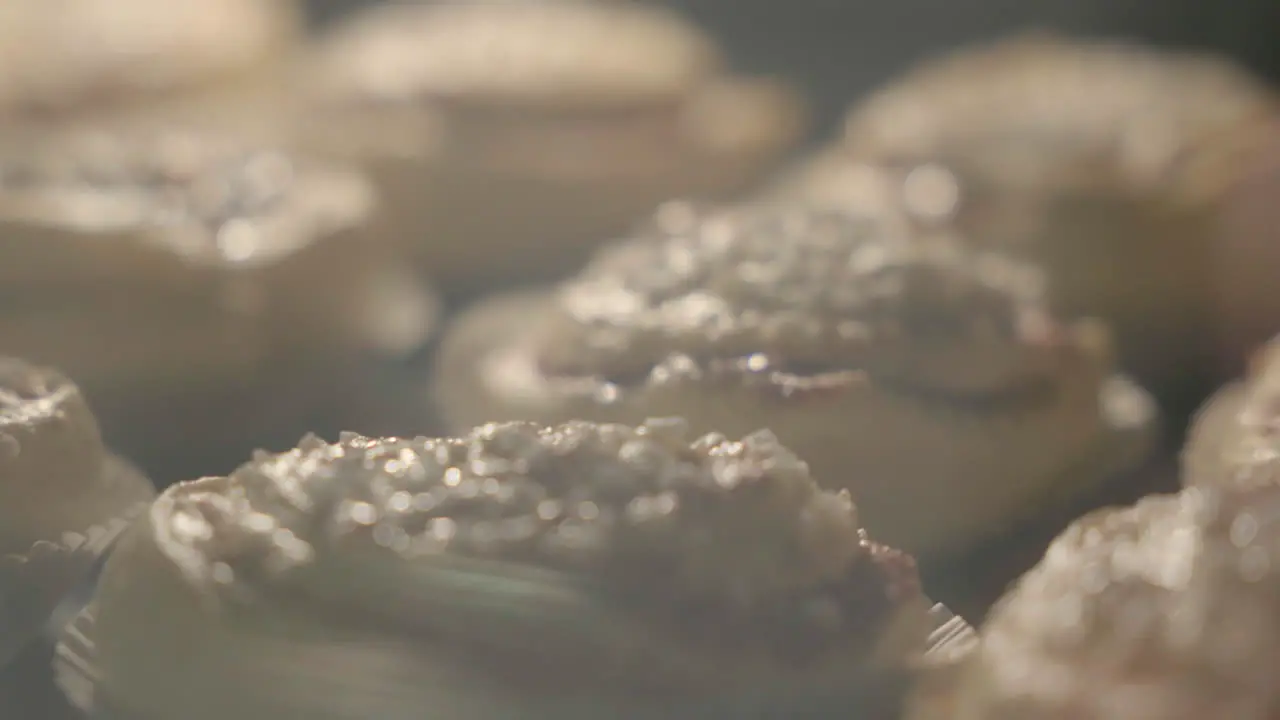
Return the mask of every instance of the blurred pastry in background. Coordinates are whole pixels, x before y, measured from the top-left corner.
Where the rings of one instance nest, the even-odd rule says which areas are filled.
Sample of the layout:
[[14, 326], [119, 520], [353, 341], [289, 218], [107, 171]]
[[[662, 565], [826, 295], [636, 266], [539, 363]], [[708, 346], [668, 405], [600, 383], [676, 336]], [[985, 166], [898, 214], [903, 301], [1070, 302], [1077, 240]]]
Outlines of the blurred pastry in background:
[[307, 148], [358, 161], [368, 167], [386, 201], [383, 232], [389, 241], [409, 250], [446, 290], [470, 290], [487, 284], [558, 276], [576, 269], [597, 240], [621, 231], [666, 199], [681, 196], [713, 197], [734, 193], [761, 175], [798, 136], [803, 125], [799, 99], [773, 80], [728, 76], [715, 44], [679, 16], [653, 5], [625, 2], [499, 0], [480, 3], [393, 2], [358, 13], [324, 38], [302, 70], [306, 96], [298, 113]]
[[383, 360], [406, 356], [422, 344], [434, 325], [435, 300], [394, 257], [368, 244], [367, 223], [377, 201], [371, 186], [359, 172], [266, 147], [248, 146], [221, 136], [158, 126], [131, 133], [60, 132], [0, 158], [0, 289], [6, 301], [0, 309], [0, 350], [56, 365], [78, 379], [101, 416], [110, 443], [165, 480], [208, 473], [263, 444], [287, 445], [308, 427], [328, 427], [316, 414], [357, 394], [352, 383]]
[[1280, 274], [1280, 114], [1266, 133], [1263, 148], [1252, 157], [1251, 168], [1231, 194], [1225, 209], [1214, 245], [1215, 294], [1220, 304], [1216, 331], [1221, 337], [1220, 359], [1222, 377], [1236, 377], [1244, 371], [1253, 352], [1280, 331], [1280, 293], [1276, 293], [1275, 280]]
[[1223, 387], [1205, 403], [1193, 418], [1181, 457], [1183, 482], [1189, 485], [1223, 484], [1280, 484], [1280, 338], [1255, 353], [1247, 376]]
[[1268, 720], [1280, 711], [1280, 693], [1274, 679], [1280, 667], [1280, 621], [1275, 611], [1280, 595], [1275, 561], [1280, 544], [1280, 486], [1231, 491], [1190, 489], [1178, 495], [1150, 497], [1130, 507], [1101, 510], [1078, 521], [1052, 544], [1041, 563], [1018, 582], [983, 626], [980, 651], [967, 662], [949, 715], [919, 714], [909, 720], [1197, 720], [1208, 718]]
[[972, 241], [1032, 259], [1047, 269], [1055, 309], [1069, 316], [1100, 317], [1114, 323], [1121, 364], [1180, 414], [1189, 413], [1212, 387], [1215, 301], [1210, 271], [1216, 227], [1223, 206], [1248, 171], [1278, 112], [1273, 90], [1227, 61], [1207, 56], [1175, 54], [1112, 42], [1077, 42], [1036, 33], [924, 63], [853, 108], [840, 149], [852, 160], [901, 168], [936, 162], [955, 174], [959, 198], [954, 218]]
[[772, 178], [754, 197], [757, 202], [798, 205], [814, 209], [857, 214], [894, 214], [899, 223], [915, 232], [965, 232], [955, 221], [961, 198], [961, 188], [956, 174], [946, 166], [938, 163], [898, 166], [856, 160], [842, 147], [830, 147], [796, 161]]
[[10, 134], [17, 128], [44, 127], [51, 121], [78, 123], [127, 116], [166, 113], [191, 121], [261, 122], [264, 117], [253, 111], [268, 86], [278, 81], [286, 59], [295, 51], [302, 34], [302, 13], [296, 0], [7, 0], [0, 4], [0, 127]]
[[919, 234], [893, 214], [849, 214], [764, 204], [702, 210], [676, 202], [664, 207], [649, 225], [599, 254], [582, 273], [551, 290], [500, 296], [463, 313], [444, 337], [432, 387], [446, 424], [459, 429], [496, 417], [556, 422], [575, 418], [632, 423], [657, 414], [686, 416], [697, 430], [741, 434], [765, 425], [806, 459], [821, 482], [853, 491], [874, 534], [919, 555], [965, 550], [1066, 495], [1097, 487], [1107, 475], [1141, 462], [1154, 439], [1155, 410], [1146, 392], [1114, 374], [1105, 331], [1095, 323], [1060, 324], [1044, 308], [1040, 273], [1025, 264], [965, 246], [948, 233]]
[[549, 427], [525, 423], [490, 423], [455, 438], [376, 439], [347, 434], [335, 445], [310, 437], [289, 453], [260, 455], [227, 477], [210, 477], [171, 487], [127, 534], [109, 560], [95, 598], [98, 699], [120, 720], [313, 720], [417, 720], [428, 707], [435, 716], [470, 720], [628, 718], [842, 717], [867, 709], [883, 678], [921, 658], [934, 622], [910, 556], [869, 539], [849, 495], [820, 489], [804, 463], [764, 430], [734, 441], [718, 434], [696, 437], [676, 418], [628, 426], [576, 422]]
[[[77, 387], [58, 371], [9, 357], [0, 357], [0, 600], [0, 674], [47, 629], [59, 604], [89, 577], [100, 555], [122, 530], [149, 504], [155, 489], [141, 473], [105, 449], [94, 417]], [[0, 706], [9, 707], [8, 698], [2, 698]]]

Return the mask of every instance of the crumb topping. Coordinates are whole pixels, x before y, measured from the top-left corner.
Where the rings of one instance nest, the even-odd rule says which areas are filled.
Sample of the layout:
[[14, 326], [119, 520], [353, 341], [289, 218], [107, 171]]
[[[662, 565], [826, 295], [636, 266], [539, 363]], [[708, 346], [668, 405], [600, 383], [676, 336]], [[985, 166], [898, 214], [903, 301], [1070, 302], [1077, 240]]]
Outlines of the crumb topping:
[[729, 365], [749, 374], [791, 373], [808, 376], [854, 370], [882, 380], [941, 390], [996, 392], [1040, 382], [1067, 340], [1042, 303], [1042, 276], [1030, 267], [996, 255], [974, 251], [950, 235], [916, 236], [888, 217], [785, 206], [765, 206], [707, 210], [677, 204], [663, 209], [649, 227], [602, 252], [580, 275], [564, 284], [534, 340], [542, 371], [557, 377], [598, 377], [624, 386], [704, 369], [708, 364]]
[[557, 570], [588, 578], [640, 605], [665, 608], [725, 628], [746, 617], [773, 619], [777, 644], [809, 648], [831, 644], [823, 636], [833, 628], [865, 635], [898, 604], [920, 597], [912, 558], [867, 540], [848, 494], [820, 490], [804, 464], [765, 430], [736, 441], [712, 434], [690, 441], [683, 420], [654, 418], [637, 427], [576, 422], [550, 427], [524, 423], [487, 424], [460, 438], [372, 439], [348, 433], [335, 445], [310, 437], [289, 453], [259, 456], [226, 478], [199, 480], [168, 491], [153, 514], [161, 546], [193, 582], [212, 588], [258, 587], [287, 582], [293, 571], [358, 546], [398, 562], [428, 563], [441, 556], [498, 560]]
[[717, 69], [719, 54], [708, 38], [669, 11], [634, 3], [556, 2], [517, 2], [507, 1], [477, 3], [419, 3], [375, 9], [339, 30], [321, 54], [319, 75], [334, 94], [386, 101], [435, 99], [486, 104], [560, 104], [604, 106], [665, 102], [682, 97]]
[[1088, 701], [1106, 703], [1122, 696], [1133, 702], [1132, 712], [1153, 703], [1177, 703], [1191, 696], [1219, 703], [1242, 697], [1276, 708], [1273, 678], [1280, 659], [1280, 627], [1273, 612], [1280, 595], [1280, 488], [1257, 488], [1219, 492], [1192, 488], [1174, 496], [1155, 496], [1128, 508], [1101, 510], [1079, 520], [1052, 544], [1044, 558], [997, 607], [984, 633], [984, 666], [992, 676], [995, 698], [1035, 697], [1042, 702], [1075, 702], [1084, 688], [1100, 697]]
[[0, 218], [95, 232], [136, 232], [193, 262], [220, 265], [263, 265], [363, 219], [372, 206], [371, 189], [359, 175], [313, 164], [279, 150], [242, 147], [230, 141], [201, 134], [172, 130], [153, 133], [73, 133], [40, 143], [38, 147], [0, 157]]

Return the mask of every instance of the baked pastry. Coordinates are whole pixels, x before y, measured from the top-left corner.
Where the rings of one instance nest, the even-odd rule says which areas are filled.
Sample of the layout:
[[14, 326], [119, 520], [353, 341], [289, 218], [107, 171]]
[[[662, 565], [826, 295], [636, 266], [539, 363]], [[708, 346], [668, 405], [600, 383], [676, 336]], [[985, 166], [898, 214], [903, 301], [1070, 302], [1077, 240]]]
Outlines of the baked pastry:
[[693, 440], [678, 419], [660, 419], [635, 427], [577, 422], [551, 427], [522, 423], [488, 424], [457, 438], [372, 439], [347, 433], [336, 445], [310, 437], [288, 454], [260, 455], [228, 476], [187, 482], [169, 489], [124, 537], [108, 561], [95, 598], [99, 698], [115, 718], [156, 720], [421, 718], [423, 711], [458, 720], [490, 718], [763, 718], [841, 715], [866, 700], [864, 680], [919, 659], [932, 625], [911, 557], [868, 540], [847, 493], [821, 491], [801, 461], [764, 430], [734, 442], [715, 434]]
[[301, 13], [297, 0], [184, 0], [178, 3], [167, 0], [6, 0], [0, 10], [0, 121], [7, 134], [24, 125], [46, 126], [51, 120], [76, 123], [134, 114], [179, 113], [189, 121], [212, 119], [212, 113], [229, 122], [240, 109], [235, 105], [248, 101], [279, 79], [283, 59], [294, 51], [301, 31]]
[[1251, 160], [1251, 167], [1229, 197], [1214, 241], [1213, 264], [1216, 280], [1214, 289], [1218, 304], [1216, 333], [1220, 336], [1220, 375], [1224, 378], [1237, 377], [1244, 371], [1253, 352], [1263, 345], [1280, 330], [1280, 300], [1274, 290], [1273, 282], [1280, 264], [1280, 226], [1277, 201], [1280, 196], [1280, 113], [1267, 131], [1263, 131], [1262, 147]]
[[409, 353], [421, 344], [432, 325], [434, 302], [394, 257], [367, 246], [364, 231], [375, 202], [373, 190], [359, 173], [328, 163], [211, 134], [139, 125], [132, 132], [55, 134], [0, 159], [0, 286], [8, 300], [0, 311], [0, 349], [61, 367], [79, 380], [103, 418], [110, 443], [165, 479], [196, 476], [225, 465], [202, 454], [227, 442], [237, 458], [263, 443], [292, 443], [267, 431], [297, 434], [318, 422], [316, 402], [336, 402], [361, 364]]
[[798, 99], [773, 81], [725, 76], [718, 51], [706, 36], [669, 11], [649, 4], [626, 2], [500, 0], [481, 3], [392, 3], [361, 12], [324, 38], [303, 70], [311, 88], [301, 106], [301, 132], [313, 149], [360, 161], [368, 167], [386, 200], [386, 238], [411, 250], [439, 283], [452, 290], [572, 271], [597, 239], [620, 231], [670, 197], [723, 195], [735, 191], [760, 174], [800, 133]]
[[1186, 485], [1280, 483], [1280, 403], [1280, 338], [1255, 353], [1248, 376], [1225, 386], [1206, 402], [1193, 419], [1181, 457], [1183, 481]]
[[1208, 718], [1268, 720], [1280, 713], [1280, 697], [1273, 679], [1280, 664], [1280, 623], [1275, 612], [1280, 593], [1274, 569], [1279, 537], [1276, 521], [1280, 488], [1270, 486], [1245, 490], [1189, 489], [1172, 496], [1151, 496], [1134, 506], [1101, 510], [1080, 520], [1055, 541], [1040, 564], [1017, 583], [983, 626], [980, 651], [967, 663], [950, 715], [919, 715], [911, 720], [1197, 720]]
[[954, 225], [962, 200], [960, 179], [950, 167], [937, 163], [898, 166], [862, 161], [853, 156], [842, 145], [826, 148], [795, 162], [763, 188], [758, 197], [760, 201], [799, 204], [817, 209], [874, 214], [894, 213], [911, 225], [930, 227]]
[[820, 482], [850, 489], [864, 508], [873, 533], [918, 555], [955, 551], [1001, 530], [1057, 493], [1090, 487], [1100, 479], [1097, 466], [1128, 465], [1147, 453], [1155, 412], [1146, 393], [1113, 374], [1105, 334], [1095, 323], [1059, 324], [1044, 310], [1035, 270], [990, 253], [974, 252], [946, 234], [915, 235], [891, 215], [855, 215], [767, 205], [706, 209], [667, 205], [647, 228], [599, 254], [581, 274], [549, 292], [525, 292], [484, 302], [461, 316], [443, 340], [433, 385], [444, 421], [456, 429], [497, 417], [556, 422], [575, 418], [632, 423], [649, 416], [682, 415], [700, 432], [716, 428], [735, 435], [766, 424], [808, 461]]
[[1214, 314], [1211, 268], [1212, 237], [1223, 204], [1252, 162], [1279, 107], [1269, 86], [1226, 61], [1202, 56], [1173, 54], [1111, 42], [1075, 42], [1038, 33], [959, 53], [916, 68], [852, 109], [842, 147], [852, 158], [906, 169], [922, 163], [940, 163], [954, 170], [961, 190], [956, 220], [972, 241], [1028, 257], [1047, 268], [1055, 309], [1069, 316], [1099, 317], [1114, 324], [1122, 365], [1180, 414], [1191, 411], [1212, 387]]
[[[0, 674], [47, 629], [60, 602], [88, 578], [99, 556], [133, 517], [149, 504], [155, 489], [134, 467], [105, 451], [95, 419], [76, 386], [59, 372], [9, 357], [0, 357], [0, 599]], [[8, 698], [0, 697], [0, 708]]]

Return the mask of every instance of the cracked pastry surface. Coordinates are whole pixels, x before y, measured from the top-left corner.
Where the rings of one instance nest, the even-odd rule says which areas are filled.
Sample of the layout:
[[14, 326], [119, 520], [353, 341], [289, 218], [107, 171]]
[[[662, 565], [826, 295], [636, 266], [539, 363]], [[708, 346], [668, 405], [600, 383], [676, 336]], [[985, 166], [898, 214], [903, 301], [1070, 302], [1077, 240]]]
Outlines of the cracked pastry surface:
[[767, 205], [699, 210], [683, 204], [664, 207], [648, 227], [599, 254], [582, 273], [551, 291], [492, 300], [465, 314], [446, 337], [433, 385], [447, 421], [461, 428], [494, 416], [555, 421], [576, 417], [628, 421], [653, 415], [679, 414], [701, 429], [722, 427], [733, 433], [767, 425], [807, 459], [820, 483], [848, 488], [871, 513], [873, 530], [918, 553], [962, 543], [1034, 504], [1074, 460], [1091, 454], [1117, 428], [1150, 425], [1149, 399], [1111, 376], [1105, 340], [1092, 324], [1062, 325], [1043, 307], [1038, 274], [1020, 263], [968, 249], [947, 234], [916, 236], [891, 216], [857, 215]]
[[[373, 439], [349, 434], [333, 445], [310, 437], [288, 454], [260, 455], [227, 477], [188, 482], [167, 490], [111, 557], [97, 594], [97, 639], [103, 691], [121, 708], [151, 717], [201, 720], [234, 710], [239, 717], [411, 718], [429, 705], [455, 718], [539, 717], [594, 708], [627, 717], [653, 692], [666, 711], [713, 697], [849, 683], [873, 665], [897, 666], [920, 653], [931, 626], [911, 557], [868, 540], [848, 494], [821, 491], [799, 459], [765, 431], [735, 441], [715, 434], [694, 439], [680, 420], [655, 418], [637, 427], [579, 422], [547, 427], [526, 423], [488, 424], [457, 438]], [[199, 657], [176, 665], [170, 653], [194, 649]]]
[[1203, 398], [1214, 361], [1204, 347], [1203, 335], [1219, 333], [1210, 269], [1220, 253], [1213, 242], [1221, 209], [1242, 183], [1269, 135], [1280, 104], [1267, 84], [1226, 61], [1199, 55], [1163, 52], [1116, 42], [1075, 42], [1049, 35], [1035, 34], [963, 51], [911, 70], [851, 110], [839, 151], [856, 160], [903, 166], [937, 161], [956, 172], [960, 196], [954, 216], [973, 241], [1022, 254], [1046, 268], [1057, 310], [1104, 318], [1115, 325], [1121, 362], [1183, 414]]
[[1276, 510], [1280, 499], [1275, 486], [1244, 489], [1192, 488], [1174, 496], [1152, 496], [1131, 507], [1100, 510], [1078, 521], [1052, 544], [1040, 564], [1020, 580], [988, 619], [979, 656], [968, 666], [952, 718], [958, 720], [1037, 719], [1108, 720], [1177, 720], [1212, 717], [1270, 720], [1280, 712], [1280, 702], [1273, 680], [1280, 657], [1279, 630], [1274, 611], [1280, 589], [1273, 570], [1277, 546]]
[[1271, 343], [1255, 352], [1247, 376], [1225, 386], [1206, 402], [1194, 417], [1181, 457], [1184, 485], [1229, 484], [1273, 484], [1280, 480], [1280, 352], [1280, 343], [1273, 339]]
[[187, 0], [175, 3], [164, 0], [64, 0], [54, 3], [37, 0], [9, 0], [0, 11], [0, 56], [5, 71], [0, 72], [0, 113], [20, 120], [120, 107], [141, 99], [154, 101], [183, 92], [197, 92], [243, 80], [291, 47], [299, 29], [299, 11], [293, 0]]
[[0, 607], [0, 668], [38, 634], [60, 600], [84, 580], [97, 556], [154, 491], [147, 479], [104, 449], [95, 419], [76, 386], [61, 373], [9, 357], [0, 357], [0, 595], [6, 600]]
[[727, 76], [717, 47], [702, 32], [668, 10], [632, 2], [600, 3], [572, 0], [532, 3], [506, 2], [394, 4], [361, 12], [329, 34], [305, 66], [307, 92], [304, 135], [311, 147], [364, 162], [385, 191], [399, 237], [412, 239], [428, 269], [445, 278], [509, 271], [496, 265], [521, 266], [526, 277], [535, 263], [573, 265], [584, 244], [621, 229], [668, 197], [725, 193], [743, 185], [796, 138], [801, 122], [797, 98], [771, 80]]

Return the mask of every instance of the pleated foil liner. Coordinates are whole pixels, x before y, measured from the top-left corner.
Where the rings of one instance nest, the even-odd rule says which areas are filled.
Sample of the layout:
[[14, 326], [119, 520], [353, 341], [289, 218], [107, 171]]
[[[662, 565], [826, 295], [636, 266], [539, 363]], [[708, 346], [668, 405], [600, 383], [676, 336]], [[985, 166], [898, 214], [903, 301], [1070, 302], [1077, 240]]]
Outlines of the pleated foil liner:
[[979, 649], [979, 637], [974, 628], [961, 618], [952, 614], [945, 606], [937, 605], [932, 611], [938, 626], [928, 641], [930, 648], [916, 681], [898, 714], [890, 717], [911, 720], [952, 717], [954, 713], [955, 690], [962, 675], [964, 662]]
[[155, 492], [149, 480], [129, 464], [113, 456], [104, 463], [105, 482], [97, 492], [105, 504], [106, 514], [100, 523], [80, 530], [63, 532], [59, 537], [36, 542], [25, 555], [0, 557], [0, 718], [18, 720], [43, 720], [58, 717], [56, 705], [62, 702], [49, 673], [49, 655], [63, 627], [88, 599], [87, 587], [114, 540], [148, 507]]
[[[899, 717], [913, 681], [907, 671], [888, 676], [877, 676], [857, 685], [856, 691], [865, 695], [859, 711], [851, 717], [846, 710], [847, 695], [829, 699], [817, 697], [796, 701], [769, 699], [749, 696], [704, 702], [690, 708], [652, 706], [641, 710], [609, 712], [610, 719], [623, 720], [828, 720], [836, 716], [844, 720], [890, 720]], [[53, 669], [57, 684], [69, 704], [78, 710], [74, 720], [180, 720], [179, 718], [139, 717], [112, 708], [99, 691], [98, 682], [101, 675], [96, 663], [94, 642], [95, 608], [89, 604], [65, 627], [53, 659]], [[970, 625], [941, 604], [936, 604], [929, 614], [935, 626], [929, 637], [925, 660], [926, 667], [951, 664], [963, 658], [976, 647], [976, 634]], [[585, 709], [567, 704], [556, 708], [554, 712], [534, 711], [527, 717], [514, 717], [509, 720], [602, 720], [599, 708]], [[450, 720], [433, 718], [424, 714], [424, 720]]]

